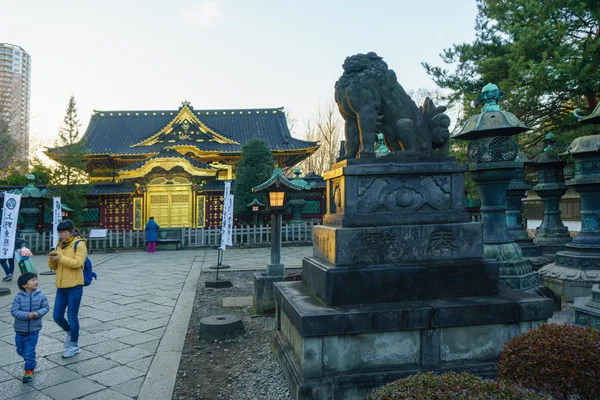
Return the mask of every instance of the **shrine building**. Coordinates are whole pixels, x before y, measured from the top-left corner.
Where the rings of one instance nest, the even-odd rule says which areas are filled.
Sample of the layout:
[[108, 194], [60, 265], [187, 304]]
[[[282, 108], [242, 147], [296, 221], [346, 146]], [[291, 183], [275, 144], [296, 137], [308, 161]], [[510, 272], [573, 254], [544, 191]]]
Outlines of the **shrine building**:
[[[161, 227], [198, 227], [221, 226], [223, 181], [235, 179], [236, 168], [241, 159], [242, 147], [253, 138], [264, 139], [269, 145], [278, 166], [285, 169], [295, 165], [315, 152], [319, 147], [318, 143], [292, 138], [283, 108], [220, 110], [195, 110], [186, 100], [178, 110], [160, 111], [94, 111], [83, 138], [86, 144], [86, 170], [93, 188], [87, 193], [88, 205], [84, 217], [85, 224], [115, 230], [142, 230], [149, 216], [153, 216]], [[61, 148], [49, 148], [46, 153], [53, 160], [61, 163]]]

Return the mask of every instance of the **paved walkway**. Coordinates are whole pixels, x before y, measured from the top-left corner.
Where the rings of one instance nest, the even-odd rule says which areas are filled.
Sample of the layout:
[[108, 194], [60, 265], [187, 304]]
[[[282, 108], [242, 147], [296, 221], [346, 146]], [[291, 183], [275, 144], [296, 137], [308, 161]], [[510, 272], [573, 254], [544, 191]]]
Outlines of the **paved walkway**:
[[[171, 399], [188, 324], [192, 312], [197, 284], [201, 272], [214, 273], [208, 266], [216, 264], [217, 250], [190, 249], [174, 252], [158, 252], [153, 254], [137, 251], [107, 254], [94, 254], [90, 256], [99, 277], [90, 287], [85, 288], [80, 314], [81, 335], [80, 340], [81, 353], [70, 359], [62, 359], [64, 334], [52, 320], [51, 311], [45, 318], [37, 349], [38, 365], [34, 381], [29, 384], [22, 384], [23, 363], [14, 346], [13, 319], [9, 312], [13, 297], [17, 290], [16, 279], [8, 283], [0, 282], [0, 287], [10, 287], [12, 294], [0, 298], [0, 399], [65, 400], [73, 399], [100, 400], [124, 399], [161, 400]], [[270, 255], [270, 248], [251, 249], [229, 249], [224, 253], [223, 264], [232, 265], [228, 271], [264, 269]], [[312, 254], [312, 247], [284, 247], [283, 260], [287, 268], [300, 267], [302, 257]], [[40, 275], [40, 289], [46, 294], [52, 307], [55, 295], [54, 276]], [[46, 256], [35, 256], [34, 260], [39, 272], [46, 270]]]

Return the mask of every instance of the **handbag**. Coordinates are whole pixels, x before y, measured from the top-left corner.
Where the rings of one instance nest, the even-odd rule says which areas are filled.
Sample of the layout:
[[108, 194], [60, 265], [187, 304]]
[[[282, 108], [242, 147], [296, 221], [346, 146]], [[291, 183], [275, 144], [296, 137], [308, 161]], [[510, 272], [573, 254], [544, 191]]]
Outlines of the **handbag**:
[[33, 273], [37, 275], [37, 271], [35, 266], [32, 260], [27, 257], [23, 257], [18, 263], [21, 274], [28, 272], [29, 272]]

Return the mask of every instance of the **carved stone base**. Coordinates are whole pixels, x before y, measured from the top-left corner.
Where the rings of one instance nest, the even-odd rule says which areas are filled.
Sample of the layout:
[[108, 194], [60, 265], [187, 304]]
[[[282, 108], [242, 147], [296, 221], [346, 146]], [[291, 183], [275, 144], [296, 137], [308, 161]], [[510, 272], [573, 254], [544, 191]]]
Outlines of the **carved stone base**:
[[536, 235], [533, 241], [534, 244], [542, 248], [542, 252], [544, 255], [549, 254], [553, 255], [561, 251], [565, 251], [567, 244], [571, 243], [572, 239], [569, 234], [567, 229], [559, 234], [542, 234], [538, 232], [539, 228], [536, 231]]
[[600, 283], [600, 269], [596, 269], [584, 270], [558, 266], [554, 263], [542, 267], [539, 271], [542, 285], [546, 286], [553, 290], [555, 294], [559, 296], [565, 301], [580, 297], [588, 296], [593, 285]]
[[556, 265], [563, 267], [586, 270], [600, 270], [600, 249], [596, 248], [582, 248], [576, 249], [571, 246], [567, 246], [567, 250], [556, 253]]
[[500, 286], [515, 290], [525, 291], [531, 289], [540, 285], [540, 277], [538, 272], [533, 270], [533, 267], [530, 261], [526, 259], [522, 259], [516, 261], [499, 263], [499, 282]]
[[536, 326], [552, 316], [552, 300], [502, 288], [500, 296], [476, 297], [333, 307], [326, 306], [307, 291], [300, 282], [275, 283], [276, 327], [272, 340], [272, 350], [281, 367], [294, 399], [343, 399], [347, 400], [362, 399], [376, 387], [420, 371], [464, 371], [485, 377], [493, 377], [500, 351], [507, 340]]
[[542, 248], [538, 246], [533, 243], [533, 239], [529, 238], [527, 239], [516, 239], [515, 242], [521, 247], [523, 257], [538, 257], [542, 255]]
[[594, 285], [592, 289], [592, 295], [588, 298], [579, 298], [575, 299], [574, 324], [582, 326], [590, 326], [600, 330], [600, 285]]

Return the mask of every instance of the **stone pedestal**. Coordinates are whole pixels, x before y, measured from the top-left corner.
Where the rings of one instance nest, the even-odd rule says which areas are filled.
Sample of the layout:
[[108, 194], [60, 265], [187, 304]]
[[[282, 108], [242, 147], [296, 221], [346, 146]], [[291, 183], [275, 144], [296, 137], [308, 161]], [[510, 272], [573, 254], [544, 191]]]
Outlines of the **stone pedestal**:
[[419, 371], [466, 371], [489, 377], [494, 375], [500, 351], [505, 341], [552, 316], [552, 300], [498, 287], [498, 261], [483, 258], [483, 224], [471, 222], [464, 208], [464, 166], [456, 164], [452, 158], [421, 160], [408, 159], [400, 160], [386, 157], [372, 160], [348, 160], [335, 164], [333, 170], [325, 175], [327, 186], [327, 213], [324, 226], [314, 227], [313, 256], [303, 259], [303, 282], [278, 282], [274, 284], [277, 327], [273, 335], [272, 348], [295, 399], [364, 399], [367, 393], [378, 386]]
[[550, 300], [503, 288], [499, 296], [491, 296], [397, 302], [367, 305], [361, 304], [330, 307], [319, 301], [299, 282], [275, 283], [277, 309], [276, 320], [277, 326], [272, 339], [272, 349], [282, 369], [294, 399], [365, 399], [367, 394], [376, 387], [421, 371], [464, 371], [488, 378], [494, 377], [500, 351], [506, 341], [537, 326], [552, 315], [552, 305]]
[[273, 294], [274, 290], [273, 285], [276, 282], [284, 282], [286, 278], [284, 275], [278, 276], [270, 276], [264, 273], [255, 273], [254, 276], [253, 309], [255, 313], [262, 314], [266, 314], [275, 312], [275, 302]]
[[575, 299], [574, 324], [582, 326], [590, 326], [600, 330], [600, 286], [597, 284], [592, 287], [592, 295], [588, 298], [579, 298]]

